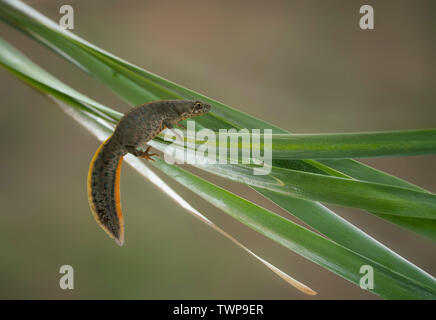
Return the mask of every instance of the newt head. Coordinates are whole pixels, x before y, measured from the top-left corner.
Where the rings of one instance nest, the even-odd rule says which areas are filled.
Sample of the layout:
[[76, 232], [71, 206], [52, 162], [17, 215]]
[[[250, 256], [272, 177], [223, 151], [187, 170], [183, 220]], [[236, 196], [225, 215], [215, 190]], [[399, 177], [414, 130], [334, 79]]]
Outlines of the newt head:
[[183, 120], [193, 117], [202, 115], [210, 111], [211, 109], [211, 105], [207, 103], [197, 100], [180, 100], [175, 102], [174, 106], [180, 117], [182, 121]]

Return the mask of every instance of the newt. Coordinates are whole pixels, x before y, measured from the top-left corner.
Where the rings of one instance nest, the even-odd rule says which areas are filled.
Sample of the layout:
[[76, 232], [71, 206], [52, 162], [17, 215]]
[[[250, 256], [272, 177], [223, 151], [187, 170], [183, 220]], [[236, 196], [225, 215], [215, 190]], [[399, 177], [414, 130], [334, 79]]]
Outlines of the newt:
[[141, 105], [131, 109], [119, 121], [112, 135], [100, 145], [92, 159], [89, 168], [87, 182], [88, 198], [92, 214], [102, 229], [121, 246], [124, 242], [124, 221], [120, 201], [120, 175], [123, 157], [129, 153], [137, 157], [153, 160], [154, 153], [150, 153], [150, 146], [145, 148], [146, 144], [164, 129], [171, 129], [181, 121], [193, 117], [202, 115], [210, 111], [211, 106], [201, 101], [187, 100], [162, 100]]

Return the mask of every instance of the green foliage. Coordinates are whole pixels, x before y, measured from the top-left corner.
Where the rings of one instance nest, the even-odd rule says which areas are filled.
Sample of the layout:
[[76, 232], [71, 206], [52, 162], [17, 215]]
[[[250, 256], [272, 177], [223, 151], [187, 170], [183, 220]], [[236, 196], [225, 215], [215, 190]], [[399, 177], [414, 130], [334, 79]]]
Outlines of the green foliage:
[[[252, 172], [253, 166], [244, 164], [212, 165], [198, 165], [198, 168], [248, 185], [325, 236], [323, 237], [194, 175], [180, 168], [160, 160], [152, 164], [157, 168], [242, 223], [291, 250], [358, 285], [361, 275], [358, 271], [363, 264], [373, 266], [377, 281], [373, 293], [389, 299], [436, 299], [436, 279], [420, 269], [319, 203], [324, 202], [364, 209], [386, 220], [434, 240], [436, 224], [436, 195], [428, 192], [407, 182], [346, 158], [353, 157], [379, 157], [436, 153], [436, 130], [316, 135], [293, 135], [284, 130], [164, 79], [112, 55], [68, 32], [59, 29], [56, 24], [21, 2], [0, 2], [0, 18], [65, 57], [103, 83], [132, 106], [159, 99], [200, 99], [213, 104], [212, 112], [197, 119], [198, 129], [209, 128], [215, 131], [225, 128], [273, 129], [273, 165], [271, 173], [265, 176], [254, 176]], [[5, 41], [0, 40], [0, 64], [33, 87], [63, 103], [68, 112], [89, 129], [103, 139], [101, 132], [110, 132], [122, 115], [115, 111], [75, 91], [37, 66]], [[153, 147], [162, 150], [168, 145], [160, 136], [152, 142]]]

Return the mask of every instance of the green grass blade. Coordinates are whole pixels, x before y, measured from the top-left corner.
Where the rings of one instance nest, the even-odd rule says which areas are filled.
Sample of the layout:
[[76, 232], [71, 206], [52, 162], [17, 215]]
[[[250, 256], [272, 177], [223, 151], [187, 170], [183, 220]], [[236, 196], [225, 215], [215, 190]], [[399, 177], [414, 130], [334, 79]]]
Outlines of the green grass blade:
[[340, 160], [320, 160], [319, 162], [331, 168], [339, 170], [343, 173], [358, 180], [362, 180], [405, 188], [417, 191], [427, 192], [426, 190], [409, 182], [381, 171], [359, 162], [351, 159], [344, 159]]
[[395, 156], [404, 156], [428, 154], [436, 153], [436, 129], [431, 129], [427, 130], [417, 130], [382, 132], [358, 133], [322, 134], [274, 135], [272, 154], [274, 159], [325, 159], [348, 158], [378, 157]]

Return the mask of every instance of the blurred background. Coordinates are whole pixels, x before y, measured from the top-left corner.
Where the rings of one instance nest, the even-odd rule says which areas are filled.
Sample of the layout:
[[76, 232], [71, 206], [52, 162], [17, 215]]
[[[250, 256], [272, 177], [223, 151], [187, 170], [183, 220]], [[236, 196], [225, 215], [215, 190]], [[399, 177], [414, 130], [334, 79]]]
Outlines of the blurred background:
[[[436, 1], [206, 1], [133, 1], [85, 0], [53, 1], [33, 0], [26, 2], [55, 21], [60, 20], [59, 7], [64, 4], [73, 5], [75, 15], [74, 33], [102, 48], [159, 75], [296, 133], [316, 133], [429, 128], [436, 125], [435, 41], [436, 35]], [[126, 223], [126, 244], [120, 248], [102, 232], [90, 213], [86, 190], [86, 179], [89, 162], [98, 146], [98, 141], [50, 101], [2, 69], [0, 73], [0, 140], [2, 145], [0, 192], [1, 209], [0, 238], [0, 299], [356, 299], [378, 299], [371, 294], [259, 235], [197, 197], [190, 191], [162, 177], [195, 207], [260, 255], [317, 291], [318, 296], [308, 297], [295, 290], [262, 265], [226, 239], [194, 218], [128, 166], [124, 165], [121, 184], [122, 202]], [[121, 112], [128, 110], [128, 106], [99, 83], [47, 49], [1, 22], [0, 34], [37, 63], [63, 81], [85, 94]], [[360, 210], [329, 206], [333, 210], [400, 254], [434, 275], [436, 271], [435, 246], [430, 241], [398, 228]], [[368, 160], [364, 162], [436, 192], [436, 156]], [[289, 218], [288, 214], [243, 186], [213, 177], [215, 182]], [[365, 32], [359, 28], [359, 7], [364, 4], [373, 5], [375, 13], [375, 30]], [[60, 290], [59, 285], [59, 267], [66, 264], [72, 265], [75, 272], [75, 290]]]

